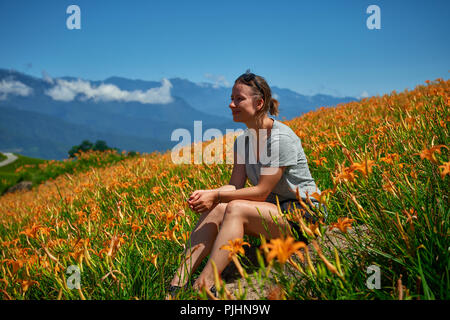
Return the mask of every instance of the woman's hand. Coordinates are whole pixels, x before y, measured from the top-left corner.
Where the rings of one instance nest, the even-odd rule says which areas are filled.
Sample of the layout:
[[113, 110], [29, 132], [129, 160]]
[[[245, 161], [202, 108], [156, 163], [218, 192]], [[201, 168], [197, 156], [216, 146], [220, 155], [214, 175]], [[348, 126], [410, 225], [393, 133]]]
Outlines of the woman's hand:
[[217, 200], [218, 190], [197, 190], [193, 192], [188, 200], [189, 206], [191, 209], [198, 213], [202, 213], [210, 210], [217, 205]]

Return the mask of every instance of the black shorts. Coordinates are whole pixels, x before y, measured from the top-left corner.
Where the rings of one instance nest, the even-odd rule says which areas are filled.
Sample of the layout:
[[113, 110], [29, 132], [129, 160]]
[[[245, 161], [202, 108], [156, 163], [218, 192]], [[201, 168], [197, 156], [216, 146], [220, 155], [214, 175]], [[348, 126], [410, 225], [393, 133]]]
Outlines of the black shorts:
[[[302, 208], [302, 207], [298, 200], [285, 200], [280, 202], [280, 207], [283, 213], [287, 212], [291, 212], [294, 208], [294, 203], [296, 208]], [[298, 241], [302, 241], [308, 244], [308, 240], [304, 237], [300, 227], [296, 222], [289, 220], [288, 221], [295, 234]], [[303, 217], [307, 221], [305, 222], [313, 223], [317, 222], [317, 218], [312, 216], [306, 210]], [[322, 208], [325, 214], [325, 220], [327, 217], [327, 212], [326, 207], [318, 202], [313, 202], [315, 207]], [[310, 206], [312, 205], [307, 204], [313, 211], [315, 209]]]

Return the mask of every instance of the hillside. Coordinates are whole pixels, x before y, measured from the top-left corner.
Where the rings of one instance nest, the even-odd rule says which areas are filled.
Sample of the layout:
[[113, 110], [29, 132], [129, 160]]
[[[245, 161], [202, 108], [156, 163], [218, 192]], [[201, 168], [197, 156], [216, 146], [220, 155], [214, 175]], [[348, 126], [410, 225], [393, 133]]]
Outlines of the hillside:
[[[436, 79], [413, 89], [320, 109], [286, 122], [301, 139], [312, 174], [322, 192], [322, 196], [315, 195], [328, 209], [328, 220], [317, 225], [305, 224], [298, 214], [290, 217], [299, 223], [311, 244], [298, 250], [295, 259], [283, 260], [281, 249], [260, 249], [263, 240], [245, 237], [257, 255], [262, 257], [255, 266], [250, 266], [245, 256], [238, 259], [246, 271], [241, 279], [256, 299], [449, 299], [450, 286], [449, 269], [449, 174], [450, 80]], [[4, 267], [0, 269], [1, 291], [5, 299], [164, 299], [169, 282], [181, 259], [184, 246], [198, 217], [187, 205], [186, 200], [194, 190], [215, 188], [228, 183], [232, 166], [224, 164], [172, 164], [170, 153], [153, 153], [122, 161], [118, 164], [77, 174], [61, 176], [31, 191], [0, 196], [0, 258]], [[75, 291], [67, 287], [67, 267], [77, 265], [81, 272], [81, 288]], [[245, 298], [246, 294], [236, 289], [228, 295], [222, 289], [221, 298]], [[177, 298], [196, 299], [196, 294], [188, 289]], [[371, 271], [378, 270], [379, 282], [372, 282]], [[329, 239], [337, 232], [341, 240], [338, 244]], [[232, 144], [228, 144], [223, 155], [232, 153]]]
[[100, 151], [96, 150], [78, 151], [73, 158], [67, 158], [61, 161], [55, 160], [48, 160], [29, 157], [19, 154], [13, 154], [12, 162], [0, 165], [0, 196], [7, 192], [16, 192], [13, 190], [28, 190], [44, 182], [52, 180], [61, 175], [78, 173], [101, 167], [110, 166], [129, 157], [136, 156], [138, 153], [123, 150], [118, 152], [114, 149]]

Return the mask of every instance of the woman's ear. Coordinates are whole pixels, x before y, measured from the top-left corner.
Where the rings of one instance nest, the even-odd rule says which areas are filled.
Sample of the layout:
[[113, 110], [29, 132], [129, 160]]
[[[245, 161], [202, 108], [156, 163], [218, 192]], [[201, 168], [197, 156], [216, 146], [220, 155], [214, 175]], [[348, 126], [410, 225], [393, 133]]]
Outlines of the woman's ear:
[[263, 108], [264, 104], [264, 102], [263, 98], [259, 98], [258, 103], [256, 107], [256, 110], [259, 111]]

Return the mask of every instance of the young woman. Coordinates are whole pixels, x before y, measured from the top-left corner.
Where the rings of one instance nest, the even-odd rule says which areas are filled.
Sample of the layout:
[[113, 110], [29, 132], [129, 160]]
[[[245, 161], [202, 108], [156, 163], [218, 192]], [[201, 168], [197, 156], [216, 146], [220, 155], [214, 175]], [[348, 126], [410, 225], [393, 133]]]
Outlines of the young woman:
[[[213, 190], [197, 190], [191, 194], [188, 203], [191, 209], [202, 214], [188, 241], [189, 246], [186, 250], [186, 262], [179, 267], [169, 287], [169, 292], [173, 294], [188, 281], [188, 276], [194, 272], [204, 258], [210, 253], [209, 261], [193, 285], [198, 291], [203, 287], [212, 288], [214, 283], [213, 269], [211, 261], [215, 262], [219, 275], [229, 263], [228, 251], [219, 249], [230, 240], [243, 238], [245, 234], [253, 236], [264, 235], [266, 239], [276, 238], [291, 232], [288, 219], [278, 213], [275, 196], [279, 199], [283, 212], [294, 202], [300, 207], [296, 199], [296, 191], [298, 187], [301, 198], [307, 198], [306, 193], [320, 192], [311, 176], [300, 139], [288, 126], [268, 116], [268, 113], [277, 116], [279, 102], [272, 98], [271, 90], [264, 78], [248, 71], [236, 79], [232, 90], [230, 107], [234, 121], [244, 123], [247, 127], [246, 131], [236, 139], [234, 146], [234, 166], [229, 184]], [[253, 186], [244, 188], [247, 177]]]

